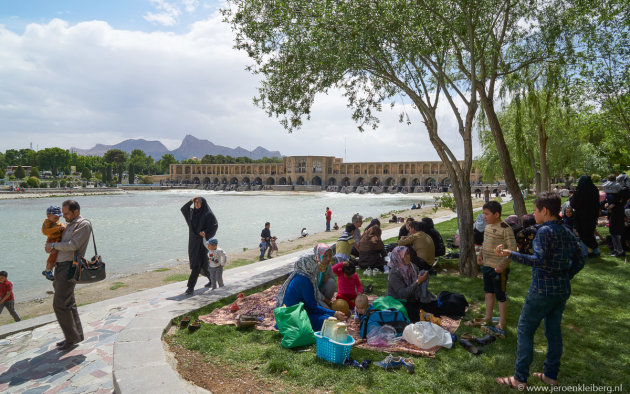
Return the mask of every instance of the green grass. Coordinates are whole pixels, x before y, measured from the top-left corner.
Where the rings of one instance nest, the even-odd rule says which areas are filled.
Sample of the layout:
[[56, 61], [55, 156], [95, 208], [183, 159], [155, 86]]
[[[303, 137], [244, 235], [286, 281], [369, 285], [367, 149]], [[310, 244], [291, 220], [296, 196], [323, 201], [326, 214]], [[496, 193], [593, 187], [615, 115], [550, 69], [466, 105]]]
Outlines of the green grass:
[[237, 260], [229, 261], [229, 266], [226, 266], [226, 269], [230, 269], [238, 267], [245, 265], [251, 264], [255, 262], [255, 260], [243, 259], [235, 259]]
[[[242, 331], [230, 326], [204, 325], [194, 336], [180, 331], [169, 339], [189, 349], [202, 352], [210, 363], [230, 369], [237, 375], [239, 371], [247, 371], [262, 378], [279, 381], [291, 391], [308, 392], [314, 389], [338, 392], [514, 392], [508, 388], [497, 385], [493, 379], [497, 376], [510, 376], [513, 372], [516, 349], [516, 327], [522, 306], [531, 281], [531, 269], [512, 262], [508, 285], [509, 303], [507, 337], [486, 347], [482, 356], [475, 357], [458, 345], [451, 349], [440, 349], [434, 359], [411, 356], [416, 365], [416, 373], [410, 376], [403, 370], [388, 373], [373, 366], [366, 372], [334, 365], [317, 359], [314, 344], [307, 353], [284, 349], [280, 345], [280, 335], [276, 332]], [[630, 265], [611, 256], [587, 260], [586, 266], [572, 281], [573, 293], [567, 304], [562, 325], [564, 348], [559, 379], [562, 385], [590, 384], [616, 386], [629, 382], [622, 365], [630, 365], [630, 346], [626, 336], [630, 329], [630, 312], [627, 307], [630, 297], [627, 286], [630, 281]], [[431, 278], [430, 288], [436, 294], [443, 290], [464, 294], [471, 304], [467, 318], [481, 317], [485, 309], [482, 279], [439, 274]], [[542, 324], [535, 337], [534, 360], [530, 371], [542, 371], [546, 347]], [[359, 274], [364, 285], [373, 282], [375, 294], [385, 294], [387, 284], [385, 275], [367, 278]], [[354, 348], [350, 356], [358, 360], [368, 358], [374, 361], [381, 360], [387, 354]], [[445, 238], [451, 238], [457, 228], [456, 219], [435, 225]], [[483, 335], [479, 329], [466, 327], [461, 323], [456, 335], [468, 332], [479, 336]], [[234, 298], [207, 306], [203, 313], [231, 302]], [[511, 202], [504, 206], [504, 218], [512, 212]], [[530, 385], [541, 386], [540, 382], [531, 377]], [[610, 251], [606, 247], [600, 247], [603, 257]], [[527, 200], [528, 212], [532, 212], [532, 200]], [[607, 235], [607, 229], [598, 228], [603, 237]], [[456, 260], [451, 263], [440, 259], [440, 264], [457, 264]]]
[[114, 282], [110, 288], [110, 290], [115, 290], [122, 287], [126, 287], [127, 285], [125, 283], [121, 282]]
[[159, 268], [153, 271], [156, 272], [163, 272], [171, 270], [168, 268]]
[[173, 274], [175, 275], [171, 275], [164, 279], [163, 278], [163, 282], [175, 282], [184, 281], [188, 279], [190, 275], [186, 274]]

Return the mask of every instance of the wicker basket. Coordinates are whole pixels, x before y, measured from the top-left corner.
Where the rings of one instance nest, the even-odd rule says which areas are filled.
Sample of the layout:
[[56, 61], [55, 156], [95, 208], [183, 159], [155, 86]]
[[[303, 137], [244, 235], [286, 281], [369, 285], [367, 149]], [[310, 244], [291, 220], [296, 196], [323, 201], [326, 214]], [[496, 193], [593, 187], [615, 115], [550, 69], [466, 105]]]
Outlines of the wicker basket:
[[321, 335], [321, 332], [315, 332], [316, 340], [317, 356], [325, 360], [338, 364], [343, 364], [344, 360], [349, 357], [351, 349], [355, 342], [355, 340], [349, 335], [347, 335], [347, 343], [341, 343], [330, 339]]

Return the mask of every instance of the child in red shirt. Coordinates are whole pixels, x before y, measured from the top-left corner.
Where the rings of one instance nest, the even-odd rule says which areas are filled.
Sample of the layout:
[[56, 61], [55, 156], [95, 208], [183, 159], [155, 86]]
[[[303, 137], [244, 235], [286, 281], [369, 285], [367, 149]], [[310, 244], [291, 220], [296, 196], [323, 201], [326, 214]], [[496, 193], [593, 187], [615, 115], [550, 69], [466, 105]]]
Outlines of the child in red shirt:
[[357, 296], [357, 293], [362, 294], [363, 292], [363, 288], [359, 278], [356, 273], [356, 269], [354, 265], [348, 261], [343, 261], [333, 265], [333, 272], [338, 276], [338, 288], [337, 299], [344, 299], [352, 310], [355, 306], [355, 300]]
[[0, 271], [0, 312], [1, 314], [5, 306], [6, 306], [9, 312], [16, 322], [21, 320], [19, 316], [16, 312], [14, 306], [14, 297], [12, 289], [12, 283], [6, 279], [8, 275], [6, 271]]

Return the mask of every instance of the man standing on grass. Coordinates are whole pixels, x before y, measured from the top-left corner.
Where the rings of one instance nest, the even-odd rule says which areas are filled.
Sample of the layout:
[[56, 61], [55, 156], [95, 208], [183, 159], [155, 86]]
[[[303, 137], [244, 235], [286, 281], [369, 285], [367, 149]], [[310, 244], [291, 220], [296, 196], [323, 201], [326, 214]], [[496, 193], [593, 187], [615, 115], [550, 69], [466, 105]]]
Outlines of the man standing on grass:
[[562, 351], [561, 321], [566, 303], [571, 293], [570, 281], [584, 266], [584, 258], [577, 237], [558, 220], [562, 201], [559, 194], [546, 192], [541, 194], [534, 202], [535, 207], [534, 216], [537, 224], [541, 225], [533, 241], [533, 255], [526, 255], [497, 246], [495, 252], [498, 256], [508, 257], [517, 262], [532, 267], [532, 281], [523, 306], [517, 329], [517, 349], [514, 376], [496, 378], [496, 382], [525, 391], [529, 374], [529, 368], [533, 360], [533, 349], [534, 335], [541, 321], [545, 319], [545, 334], [548, 344], [543, 373], [537, 371], [532, 375], [549, 385], [556, 387]]
[[73, 348], [84, 339], [82, 327], [74, 295], [75, 285], [74, 280], [68, 278], [75, 257], [84, 257], [92, 229], [90, 222], [80, 215], [80, 206], [78, 202], [73, 200], [65, 200], [62, 205], [62, 214], [67, 223], [66, 227], [62, 234], [61, 242], [45, 243], [45, 250], [48, 254], [53, 250], [58, 250], [55, 266], [53, 285], [54, 291], [53, 308], [59, 324], [64, 334], [65, 340], [56, 343], [60, 350], [65, 351]]
[[325, 215], [326, 219], [326, 232], [330, 232], [330, 225], [332, 214], [332, 212], [328, 206], [326, 209]]

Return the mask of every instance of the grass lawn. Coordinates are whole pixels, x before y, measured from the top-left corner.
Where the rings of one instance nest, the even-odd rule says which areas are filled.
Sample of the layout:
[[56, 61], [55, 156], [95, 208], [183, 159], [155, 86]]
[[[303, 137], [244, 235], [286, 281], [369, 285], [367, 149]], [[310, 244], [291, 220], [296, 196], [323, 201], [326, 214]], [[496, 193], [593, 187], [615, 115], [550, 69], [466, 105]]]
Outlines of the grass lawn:
[[[230, 326], [203, 325], [202, 329], [191, 336], [183, 329], [166, 340], [204, 355], [204, 360], [211, 366], [218, 366], [239, 377], [239, 372], [246, 372], [265, 382], [275, 382], [286, 391], [309, 392], [313, 391], [358, 392], [513, 392], [508, 388], [495, 384], [494, 377], [512, 375], [515, 360], [516, 344], [516, 326], [531, 279], [531, 269], [512, 262], [508, 283], [509, 312], [508, 317], [507, 338], [487, 346], [481, 356], [475, 357], [460, 346], [438, 351], [435, 358], [411, 357], [416, 365], [416, 374], [410, 375], [402, 369], [387, 373], [374, 365], [364, 372], [354, 368], [337, 366], [318, 359], [314, 345], [302, 353], [280, 347], [280, 335], [276, 332], [264, 332], [256, 330], [242, 331]], [[573, 293], [567, 304], [562, 325], [564, 348], [559, 379], [561, 385], [582, 385], [630, 386], [630, 381], [626, 369], [630, 362], [630, 345], [626, 336], [630, 331], [630, 313], [627, 308], [630, 298], [627, 285], [630, 281], [630, 265], [623, 260], [607, 256], [609, 249], [601, 247], [602, 258], [587, 259], [586, 267], [572, 280]], [[482, 278], [462, 278], [456, 273], [443, 274], [442, 267], [455, 268], [456, 261], [441, 260], [439, 274], [430, 278], [430, 289], [436, 294], [443, 290], [464, 294], [471, 304], [467, 318], [484, 316], [484, 299]], [[534, 360], [530, 371], [542, 371], [547, 346], [542, 325], [536, 334]], [[385, 295], [386, 275], [366, 278], [360, 274], [363, 284], [374, 283], [374, 294]], [[359, 361], [368, 358], [374, 361], [382, 360], [386, 354], [354, 348], [350, 356]], [[445, 240], [452, 237], [457, 227], [456, 219], [435, 225]], [[212, 304], [193, 314], [195, 317], [232, 302], [234, 298]], [[467, 332], [480, 336], [484, 334], [477, 328], [471, 328], [461, 325], [456, 334]], [[512, 203], [504, 205], [504, 217], [512, 212]], [[538, 386], [542, 385], [536, 378], [530, 378], [530, 385]], [[607, 229], [597, 228], [603, 237], [607, 235]], [[528, 211], [532, 211], [531, 199], [528, 203]]]

